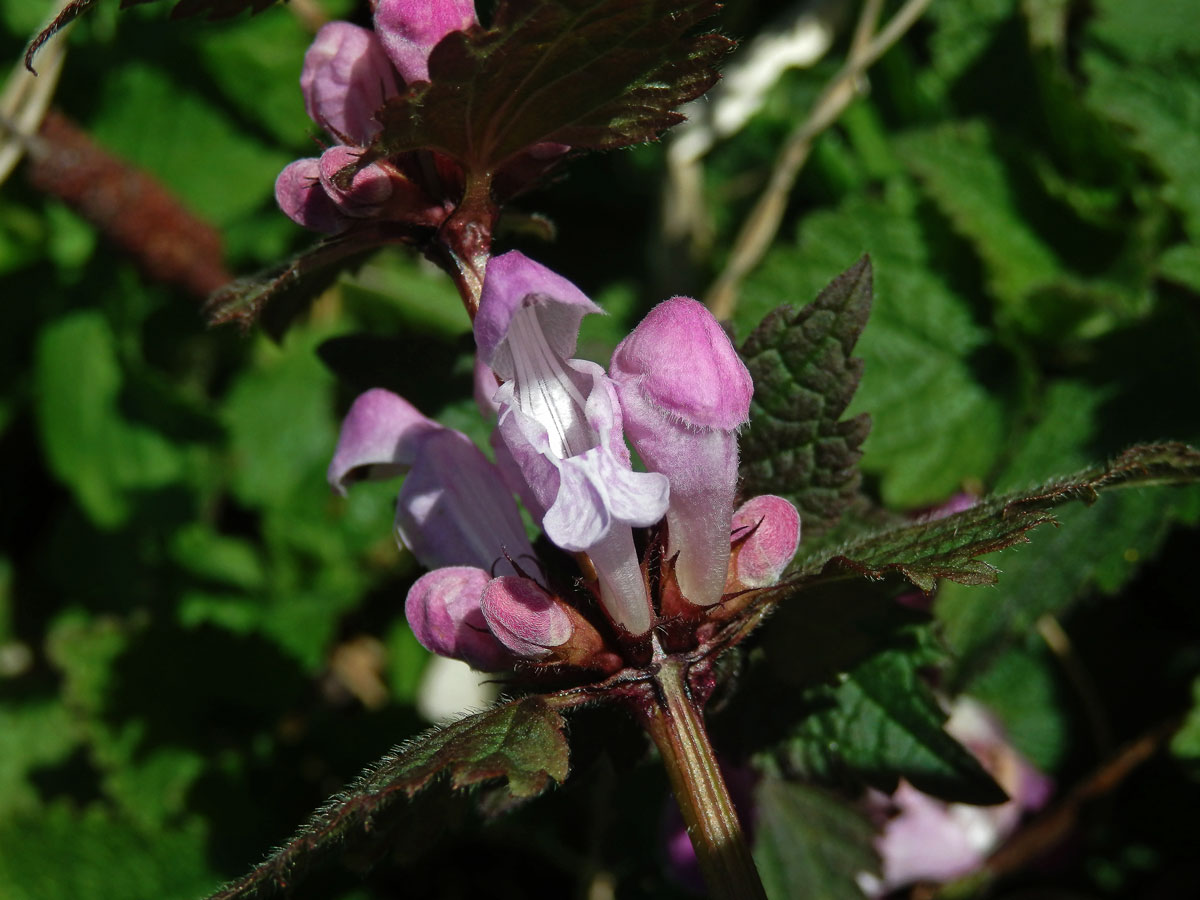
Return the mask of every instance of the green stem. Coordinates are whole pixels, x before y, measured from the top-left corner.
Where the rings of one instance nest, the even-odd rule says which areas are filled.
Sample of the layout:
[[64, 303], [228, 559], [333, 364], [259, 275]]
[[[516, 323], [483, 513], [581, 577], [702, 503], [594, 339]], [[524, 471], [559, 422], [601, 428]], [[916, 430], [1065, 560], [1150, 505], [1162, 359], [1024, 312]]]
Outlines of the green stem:
[[659, 750], [711, 897], [715, 900], [766, 900], [766, 895], [749, 850], [743, 831], [710, 744], [700, 707], [689, 692], [685, 667], [682, 663], [668, 659], [663, 661], [656, 676], [654, 700], [638, 711], [643, 723]]

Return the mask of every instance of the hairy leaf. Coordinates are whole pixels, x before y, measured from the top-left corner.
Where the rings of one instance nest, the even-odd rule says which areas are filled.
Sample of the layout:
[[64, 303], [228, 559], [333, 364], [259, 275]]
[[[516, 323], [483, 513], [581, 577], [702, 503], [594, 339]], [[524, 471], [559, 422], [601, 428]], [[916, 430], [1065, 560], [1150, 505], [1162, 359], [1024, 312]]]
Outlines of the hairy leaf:
[[1028, 540], [1026, 533], [1039, 525], [1055, 521], [1049, 510], [1076, 499], [1090, 504], [1097, 499], [1099, 491], [1117, 487], [1200, 482], [1200, 451], [1179, 443], [1133, 447], [1108, 464], [1066, 479], [1055, 481], [1030, 492], [1019, 492], [983, 501], [969, 510], [947, 517], [891, 528], [864, 536], [843, 547], [830, 559], [802, 559], [799, 577], [783, 590], [790, 591], [801, 584], [845, 577], [850, 572], [876, 579], [893, 572], [929, 593], [939, 577], [965, 584], [994, 584], [997, 580], [996, 568], [978, 558]]
[[490, 710], [426, 732], [384, 757], [320, 810], [284, 845], [242, 878], [214, 893], [210, 900], [229, 900], [260, 895], [290, 884], [296, 871], [356, 835], [362, 837], [377, 824], [377, 819], [429, 786], [438, 775], [448, 773], [452, 789], [461, 789], [500, 777], [507, 780], [507, 794], [514, 800], [530, 799], [548, 787], [551, 781], [564, 782], [568, 773], [568, 749], [561, 715], [537, 695], [502, 704]]
[[862, 370], [862, 361], [850, 356], [869, 314], [872, 296], [872, 272], [869, 258], [865, 256], [835, 280], [811, 303], [799, 309], [783, 306], [767, 316], [744, 343], [740, 350], [756, 386], [751, 407], [751, 426], [740, 441], [742, 489], [749, 496], [762, 493], [780, 494], [795, 504], [801, 514], [807, 540], [837, 523], [843, 511], [860, 501], [858, 462], [871, 421], [865, 413], [843, 421], [842, 417], [857, 388]]
[[[247, 9], [257, 13], [274, 4], [277, 0], [178, 0], [172, 12], [172, 19], [204, 14], [213, 19], [231, 17]], [[25, 56], [25, 66], [33, 72], [33, 60], [39, 49], [56, 33], [96, 4], [99, 0], [70, 0], [50, 23], [30, 43]], [[152, 2], [157, 0], [122, 0], [121, 9]]]
[[779, 760], [792, 772], [829, 781], [841, 781], [848, 775], [886, 791], [894, 789], [898, 777], [904, 777], [921, 790], [948, 800], [983, 804], [1003, 802], [1007, 797], [974, 757], [943, 729], [947, 716], [920, 675], [919, 669], [933, 660], [931, 654], [902, 647], [878, 653], [843, 675], [835, 686], [811, 689], [805, 699], [812, 709], [777, 752]]
[[341, 272], [359, 266], [382, 242], [375, 229], [358, 229], [351, 235], [323, 240], [301, 251], [283, 263], [260, 272], [231, 282], [212, 293], [205, 303], [204, 310], [213, 325], [235, 322], [246, 330], [262, 315], [269, 335], [279, 341], [294, 318], [308, 308], [323, 291], [331, 286]]
[[693, 26], [716, 13], [719, 5], [711, 0], [507, 0], [499, 5], [491, 27], [451, 33], [433, 51], [429, 59], [430, 83], [415, 83], [406, 93], [389, 101], [378, 117], [385, 127], [374, 144], [381, 155], [431, 147], [455, 158], [478, 174], [490, 173], [514, 155], [538, 143], [554, 142], [587, 149], [609, 149], [652, 140], [664, 129], [684, 119], [674, 108], [706, 91], [718, 77], [714, 66], [733, 45], [727, 38], [714, 33], [690, 36]]
[[875, 275], [870, 325], [863, 332], [855, 351], [864, 361], [862, 380], [849, 410], [851, 416], [863, 410], [871, 415], [871, 431], [863, 445], [862, 472], [878, 478], [878, 490], [886, 506], [903, 508], [934, 505], [962, 488], [964, 480], [985, 478], [997, 459], [1007, 425], [1006, 401], [984, 385], [1004, 382], [1008, 368], [989, 335], [975, 320], [968, 300], [958, 291], [933, 238], [919, 220], [917, 188], [903, 178], [890, 179], [881, 198], [853, 196], [834, 209], [812, 213], [804, 219], [795, 243], [775, 250], [747, 280], [745, 295], [734, 318], [739, 334], [748, 334], [763, 316], [782, 302], [816, 295], [834, 273], [869, 249]]
[[873, 846], [874, 828], [861, 807], [816, 787], [769, 776], [761, 780], [756, 792], [754, 857], [768, 895], [772, 897], [819, 897], [828, 900], [861, 900], [863, 895], [855, 877], [860, 873], [879, 873], [879, 861]]

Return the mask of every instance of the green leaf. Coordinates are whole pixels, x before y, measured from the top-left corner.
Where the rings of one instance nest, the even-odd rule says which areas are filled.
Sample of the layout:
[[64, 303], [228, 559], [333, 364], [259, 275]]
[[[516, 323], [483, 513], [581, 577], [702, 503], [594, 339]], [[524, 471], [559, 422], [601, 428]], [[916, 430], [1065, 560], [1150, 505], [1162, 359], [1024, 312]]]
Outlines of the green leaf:
[[1005, 403], [980, 382], [989, 375], [989, 334], [975, 322], [969, 305], [950, 285], [950, 277], [917, 216], [917, 193], [904, 178], [888, 182], [882, 199], [854, 196], [835, 209], [806, 216], [794, 246], [783, 246], [769, 254], [762, 267], [749, 278], [734, 321], [739, 336], [748, 333], [770, 309], [799, 297], [815, 296], [834, 273], [869, 250], [875, 275], [871, 319], [855, 349], [864, 362], [862, 380], [848, 413], [869, 412], [872, 424], [860, 465], [865, 474], [878, 476], [883, 501], [893, 507], [918, 507], [939, 503], [971, 480], [983, 480], [997, 459], [1007, 425]]
[[513, 800], [526, 800], [544, 791], [552, 781], [562, 783], [568, 775], [568, 749], [561, 715], [541, 697], [532, 696], [509, 702], [438, 729], [427, 731], [383, 758], [315, 814], [294, 837], [244, 877], [223, 887], [209, 900], [229, 900], [251, 896], [292, 884], [294, 871], [357, 836], [364, 837], [382, 815], [427, 788], [437, 776], [448, 772], [451, 789], [459, 790], [498, 778], [506, 779], [506, 794]]
[[874, 827], [861, 807], [816, 787], [767, 776], [762, 779], [756, 790], [754, 858], [768, 896], [773, 898], [810, 897], [826, 900], [862, 900], [863, 894], [855, 878], [859, 873], [879, 874], [879, 861], [873, 845]]
[[324, 467], [336, 441], [331, 400], [332, 380], [311, 351], [315, 336], [296, 332], [286, 348], [278, 348], [262, 338], [257, 343], [259, 364], [245, 372], [230, 393], [222, 415], [229, 430], [234, 457], [232, 470], [234, 494], [244, 503], [254, 506], [285, 504], [295, 492], [303, 490], [324, 498], [329, 492], [322, 480], [312, 480]]
[[179, 477], [184, 463], [178, 450], [157, 432], [123, 419], [118, 407], [123, 375], [116, 355], [115, 338], [105, 319], [97, 312], [78, 312], [54, 322], [42, 331], [36, 349], [35, 376], [37, 392], [36, 409], [41, 437], [50, 466], [56, 477], [70, 488], [91, 519], [100, 527], [113, 528], [124, 522], [130, 513], [130, 492], [164, 485]]
[[1027, 541], [1026, 532], [1054, 520], [1049, 510], [1077, 499], [1091, 505], [1102, 489], [1200, 482], [1200, 451], [1178, 443], [1132, 447], [1107, 465], [1097, 467], [1073, 477], [1051, 482], [1035, 490], [986, 499], [970, 509], [947, 517], [891, 528], [864, 536], [839, 549], [833, 558], [801, 559], [797, 579], [779, 590], [790, 593], [802, 584], [846, 577], [850, 573], [876, 579], [893, 572], [902, 576], [927, 593], [932, 591], [939, 577], [969, 585], [992, 584], [997, 581], [996, 569], [978, 557]]
[[805, 698], [814, 711], [802, 719], [790, 738], [774, 752], [787, 771], [828, 781], [841, 781], [848, 773], [890, 793], [901, 776], [923, 791], [953, 801], [982, 804], [1002, 803], [1007, 796], [976, 759], [943, 729], [947, 716], [920, 675], [920, 668], [930, 661], [926, 653], [903, 649], [880, 652], [843, 675], [835, 687], [812, 689]]
[[198, 896], [215, 877], [206, 862], [208, 834], [198, 820], [144, 832], [95, 805], [78, 813], [64, 803], [55, 803], [37, 816], [18, 816], [0, 823], [0, 878], [6, 900], [70, 900], [85, 897], [95, 900], [133, 900]]
[[996, 149], [994, 139], [981, 121], [940, 125], [931, 129], [904, 133], [896, 149], [919, 178], [923, 187], [961, 235], [967, 238], [980, 254], [987, 271], [990, 290], [1008, 307], [1019, 307], [1035, 287], [1056, 279], [1062, 264], [1025, 217], [1019, 205], [1024, 201]]
[[1192, 683], [1192, 706], [1183, 724], [1173, 737], [1170, 744], [1170, 751], [1175, 757], [1192, 762], [1200, 761], [1200, 678]]
[[[211, 19], [229, 17], [248, 9], [256, 13], [274, 4], [277, 0], [179, 0], [172, 12], [172, 18], [207, 14]], [[60, 10], [52, 22], [37, 35], [28, 47], [25, 57], [25, 66], [33, 71], [33, 61], [38, 51], [46, 41], [72, 21], [95, 5], [99, 0], [70, 0]], [[122, 0], [121, 9], [152, 2], [157, 0]]]
[[379, 156], [428, 147], [450, 155], [478, 174], [490, 174], [521, 151], [541, 142], [555, 142], [586, 149], [610, 149], [654, 139], [662, 130], [684, 119], [674, 108], [706, 91], [718, 78], [715, 67], [733, 43], [716, 33], [688, 36], [696, 24], [716, 13], [719, 4], [708, 0], [502, 0], [490, 28], [451, 33], [435, 47], [429, 58], [430, 83], [416, 83], [404, 94], [390, 100], [377, 117], [385, 126], [373, 145]]
[[865, 257], [832, 282], [812, 303], [798, 309], [784, 306], [767, 316], [744, 343], [740, 351], [755, 384], [750, 427], [739, 442], [743, 491], [748, 496], [769, 492], [786, 497], [800, 510], [807, 540], [835, 525], [845, 509], [862, 502], [857, 464], [871, 423], [866, 413], [841, 421], [861, 377], [862, 361], [850, 356], [870, 313], [872, 273], [869, 257]]
[[0, 704], [0, 822], [18, 812], [31, 813], [40, 806], [39, 790], [28, 778], [35, 769], [63, 761], [77, 745], [80, 737], [71, 713], [62, 702], [47, 700], [34, 700], [29, 702]]
[[129, 162], [158, 176], [193, 212], [220, 227], [245, 219], [272, 201], [274, 178], [291, 159], [289, 154], [263, 143], [242, 127], [224, 106], [195, 88], [185, 89], [165, 70], [137, 60], [128, 60], [106, 72], [95, 105], [88, 111], [93, 135], [103, 146]]
[[1144, 157], [1163, 179], [1161, 194], [1166, 203], [1181, 213], [1186, 231], [1193, 241], [1200, 240], [1200, 55], [1178, 56], [1133, 68], [1124, 60], [1101, 51], [1086, 54], [1082, 61], [1089, 78], [1088, 100], [1102, 114], [1126, 130], [1133, 148]]

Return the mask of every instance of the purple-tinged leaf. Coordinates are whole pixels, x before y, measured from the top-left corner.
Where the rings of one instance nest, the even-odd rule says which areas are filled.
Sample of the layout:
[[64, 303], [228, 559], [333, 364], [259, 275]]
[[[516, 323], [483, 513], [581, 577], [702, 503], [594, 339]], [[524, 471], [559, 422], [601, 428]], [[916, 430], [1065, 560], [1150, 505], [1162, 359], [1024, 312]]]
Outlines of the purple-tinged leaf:
[[424, 733], [392, 751], [318, 811], [288, 841], [246, 875], [215, 892], [209, 900], [232, 900], [269, 895], [292, 885], [302, 869], [355, 838], [366, 840], [370, 831], [379, 829], [384, 814], [407, 802], [446, 772], [451, 790], [459, 790], [498, 778], [506, 778], [506, 793], [510, 802], [532, 798], [547, 788], [552, 781], [562, 783], [568, 775], [568, 749], [562, 716], [538, 695], [516, 700]]
[[715, 66], [734, 44], [717, 33], [690, 35], [697, 23], [715, 14], [720, 5], [710, 0], [505, 0], [498, 7], [491, 27], [451, 33], [436, 46], [429, 57], [430, 83], [415, 82], [405, 94], [391, 99], [378, 115], [385, 128], [372, 147], [377, 156], [429, 147], [449, 155], [477, 174], [493, 175], [500, 166], [536, 144], [553, 143], [588, 149], [610, 149], [655, 139], [660, 132], [683, 119], [675, 108], [705, 92], [718, 78]]
[[1028, 541], [1027, 532], [1040, 525], [1055, 522], [1050, 510], [1070, 501], [1095, 502], [1100, 491], [1114, 488], [1193, 483], [1200, 480], [1200, 450], [1178, 443], [1138, 446], [1127, 450], [1110, 463], [1029, 491], [983, 500], [971, 509], [947, 517], [894, 527], [868, 534], [838, 549], [831, 559], [828, 552], [803, 557], [796, 565], [797, 576], [777, 593], [790, 593], [805, 585], [859, 575], [874, 579], [897, 573], [927, 593], [932, 591], [939, 577], [965, 584], [991, 584], [997, 582], [997, 570], [979, 557]]
[[814, 547], [812, 540], [833, 527], [847, 510], [863, 504], [857, 463], [871, 423], [867, 414], [841, 419], [857, 388], [862, 370], [862, 361], [850, 355], [868, 319], [872, 297], [872, 267], [866, 255], [824, 289], [814, 301], [801, 308], [783, 306], [768, 314], [742, 345], [741, 354], [753, 378], [755, 387], [749, 429], [741, 438], [742, 495], [777, 494], [792, 502], [800, 512], [806, 547]]

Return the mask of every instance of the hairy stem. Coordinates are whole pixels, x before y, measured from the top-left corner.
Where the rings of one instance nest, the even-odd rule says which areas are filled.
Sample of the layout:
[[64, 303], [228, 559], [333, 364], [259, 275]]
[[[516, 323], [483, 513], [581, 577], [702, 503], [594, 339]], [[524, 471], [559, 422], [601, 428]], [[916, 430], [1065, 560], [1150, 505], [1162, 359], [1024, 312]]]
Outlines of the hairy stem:
[[708, 738], [700, 705], [689, 690], [685, 666], [681, 661], [665, 659], [655, 677], [653, 699], [639, 710], [640, 718], [659, 750], [711, 897], [715, 900], [766, 900], [766, 895], [749, 850], [745, 836]]

